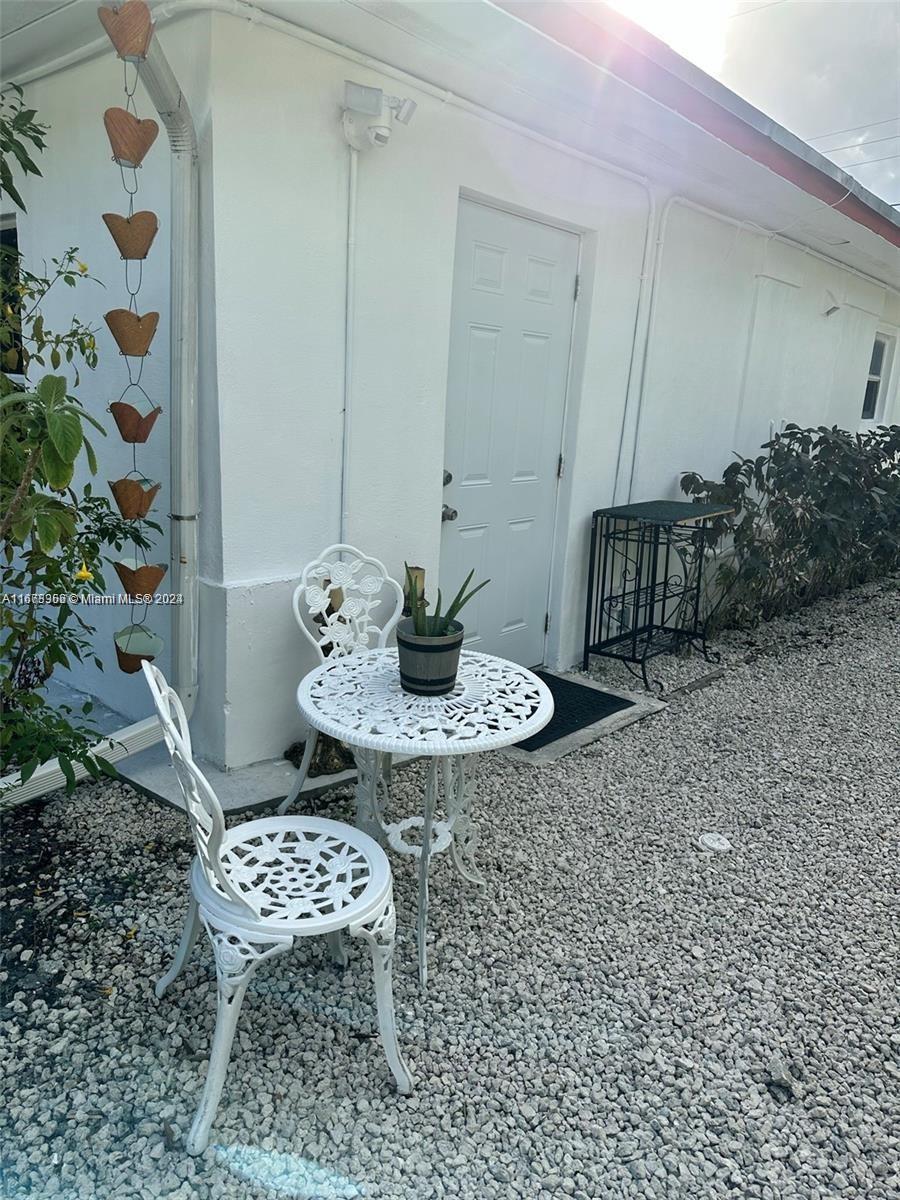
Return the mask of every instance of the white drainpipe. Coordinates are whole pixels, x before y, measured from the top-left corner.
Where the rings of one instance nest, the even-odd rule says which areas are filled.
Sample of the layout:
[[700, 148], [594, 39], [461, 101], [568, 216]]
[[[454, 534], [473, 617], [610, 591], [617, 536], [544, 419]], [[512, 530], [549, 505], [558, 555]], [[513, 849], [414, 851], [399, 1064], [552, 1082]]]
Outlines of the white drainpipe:
[[145, 62], [139, 64], [139, 75], [167, 131], [171, 151], [170, 266], [170, 459], [171, 467], [170, 590], [184, 600], [172, 608], [171, 679], [189, 718], [194, 708], [198, 686], [198, 526], [199, 506], [197, 418], [198, 306], [198, 144], [191, 112], [157, 38], [152, 38]]
[[[152, 38], [146, 60], [139, 65], [139, 75], [167, 131], [172, 156], [170, 234], [170, 444], [171, 476], [170, 589], [183, 597], [183, 604], [172, 606], [171, 676], [188, 716], [193, 712], [198, 688], [198, 446], [197, 442], [198, 174], [198, 145], [189, 107], [156, 37]], [[0, 809], [10, 808], [65, 785], [65, 778], [54, 760], [40, 766], [23, 786], [18, 771], [0, 777]], [[159, 722], [155, 716], [121, 728], [97, 744], [95, 752], [115, 763], [162, 740]], [[84, 779], [88, 773], [76, 763], [75, 778]]]

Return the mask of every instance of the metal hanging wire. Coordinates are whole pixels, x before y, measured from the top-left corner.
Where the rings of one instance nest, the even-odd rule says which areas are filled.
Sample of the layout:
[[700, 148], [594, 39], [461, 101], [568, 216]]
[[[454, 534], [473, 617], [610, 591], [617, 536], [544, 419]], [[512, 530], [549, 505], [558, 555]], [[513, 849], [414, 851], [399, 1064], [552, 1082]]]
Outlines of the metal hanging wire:
[[[138, 316], [138, 299], [143, 283], [143, 260], [138, 260], [136, 280], [129, 260], [123, 257], [125, 285], [128, 296], [128, 311]], [[118, 399], [122, 401], [131, 388], [137, 388], [152, 411], [154, 406], [141, 382], [146, 354], [139, 357], [137, 368], [132, 362], [132, 356], [123, 353], [129, 380]], [[127, 215], [129, 220], [135, 215], [135, 197], [139, 191], [138, 166], [127, 167], [118, 162], [123, 190], [128, 198]], [[129, 63], [123, 60], [123, 87], [125, 95], [125, 111], [137, 118], [135, 95], [139, 77], [137, 65], [132, 63], [133, 70], [129, 74]], [[133, 601], [130, 605], [130, 625], [124, 648], [126, 653], [130, 651], [131, 642], [136, 630], [143, 627], [149, 613], [149, 601]], [[146, 550], [143, 544], [134, 540], [135, 561], [148, 565]], [[137, 459], [137, 443], [132, 442], [132, 473], [140, 476]], [[142, 606], [141, 618], [136, 621], [137, 611]], [[134, 518], [136, 522], [145, 518]]]

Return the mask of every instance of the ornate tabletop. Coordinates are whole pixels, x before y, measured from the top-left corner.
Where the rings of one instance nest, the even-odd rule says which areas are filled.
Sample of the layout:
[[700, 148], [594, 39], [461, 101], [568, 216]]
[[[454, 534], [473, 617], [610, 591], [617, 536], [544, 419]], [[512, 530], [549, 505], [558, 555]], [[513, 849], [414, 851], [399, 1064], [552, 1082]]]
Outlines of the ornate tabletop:
[[396, 649], [377, 649], [328, 660], [305, 677], [297, 691], [297, 703], [302, 714], [315, 729], [353, 746], [389, 754], [442, 756], [466, 754], [503, 747], [521, 741], [544, 727], [553, 715], [553, 701], [548, 688], [532, 671], [500, 658], [471, 651], [462, 651], [456, 687], [446, 696], [417, 696], [401, 689]]

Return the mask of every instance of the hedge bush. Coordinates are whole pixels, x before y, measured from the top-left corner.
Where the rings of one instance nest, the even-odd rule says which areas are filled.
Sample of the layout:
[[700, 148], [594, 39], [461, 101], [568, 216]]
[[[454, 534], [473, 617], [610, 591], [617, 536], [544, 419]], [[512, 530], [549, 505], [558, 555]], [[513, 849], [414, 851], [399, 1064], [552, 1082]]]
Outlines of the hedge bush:
[[708, 617], [715, 628], [730, 625], [746, 627], [804, 606], [816, 600], [900, 569], [900, 424], [855, 434], [835, 427], [801, 428], [791, 423], [761, 449], [766, 452], [755, 458], [739, 458], [727, 467], [721, 480], [709, 480], [694, 472], [684, 473], [680, 488], [697, 501], [730, 505], [734, 513], [713, 523], [706, 542], [718, 564], [714, 573], [715, 599]]

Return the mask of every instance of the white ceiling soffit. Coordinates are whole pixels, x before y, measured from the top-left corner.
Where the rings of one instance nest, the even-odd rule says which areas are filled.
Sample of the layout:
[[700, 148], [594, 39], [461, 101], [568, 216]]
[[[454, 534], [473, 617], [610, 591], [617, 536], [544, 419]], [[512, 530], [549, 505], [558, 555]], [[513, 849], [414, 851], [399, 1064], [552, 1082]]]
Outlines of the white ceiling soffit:
[[[900, 253], [883, 239], [612, 76], [585, 61], [483, 0], [257, 0], [253, 6], [320, 34], [423, 79], [549, 137], [635, 173], [651, 177], [696, 202], [767, 229], [780, 231], [894, 286], [900, 286]], [[98, 38], [100, 32], [96, 14], [97, 0], [2, 0], [4, 77], [8, 78]]]
[[4, 35], [23, 29], [27, 26], [36, 24], [51, 14], [76, 2], [76, 0], [4, 0], [0, 7], [0, 30]]
[[86, 0], [0, 0], [0, 59], [3, 82], [15, 81], [16, 76], [33, 65], [49, 60], [93, 40], [98, 36], [97, 3], [91, 3]]

